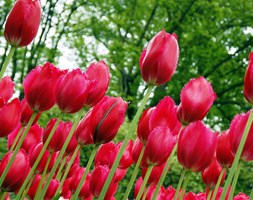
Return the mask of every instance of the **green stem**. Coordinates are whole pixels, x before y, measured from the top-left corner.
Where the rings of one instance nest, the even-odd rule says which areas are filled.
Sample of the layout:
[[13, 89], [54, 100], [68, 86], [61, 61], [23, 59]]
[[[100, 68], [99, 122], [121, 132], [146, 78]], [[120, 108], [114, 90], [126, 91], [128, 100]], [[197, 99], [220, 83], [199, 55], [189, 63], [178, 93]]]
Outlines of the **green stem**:
[[60, 181], [62, 174], [62, 170], [65, 165], [67, 161], [67, 157], [69, 156], [65, 156], [63, 159], [63, 161], [61, 163], [59, 168], [55, 179]]
[[42, 191], [41, 199], [43, 199], [44, 195], [45, 195], [51, 181], [58, 166], [59, 165], [64, 154], [70, 141], [74, 134], [74, 132], [79, 122], [81, 116], [78, 112], [76, 119], [75, 121], [74, 119], [74, 123], [67, 138], [66, 139], [62, 148], [60, 152], [52, 169], [51, 170], [51, 171], [45, 184]]
[[148, 180], [152, 171], [153, 167], [153, 165], [149, 165], [146, 172], [145, 176], [140, 189], [136, 198], [136, 200], [140, 200], [140, 199], [142, 195]]
[[17, 154], [20, 149], [21, 145], [22, 145], [25, 138], [35, 118], [37, 114], [38, 113], [34, 112], [31, 117], [24, 132], [21, 137], [18, 143], [16, 148], [13, 153], [10, 160], [7, 165], [2, 174], [0, 180], [0, 187], [1, 187], [6, 176]]
[[[36, 175], [33, 175], [30, 180], [22, 195], [21, 198], [21, 199], [25, 199], [25, 197], [31, 186], [33, 182]], [[17, 199], [16, 197], [15, 199]]]
[[4, 200], [7, 194], [7, 192], [3, 192], [1, 195], [1, 200]]
[[52, 155], [52, 154], [51, 152], [48, 158], [44, 169], [42, 174], [41, 179], [38, 186], [34, 200], [36, 200], [40, 197], [42, 186], [45, 180], [47, 171], [48, 170], [48, 166], [49, 166]]
[[57, 195], [60, 191], [68, 174], [69, 171], [76, 157], [79, 150], [80, 150], [81, 146], [78, 144], [72, 156], [70, 161], [68, 162], [67, 167], [62, 178], [61, 178], [59, 186], [55, 194]]
[[159, 192], [160, 188], [162, 185], [165, 179], [166, 175], [168, 171], [172, 160], [177, 149], [177, 144], [176, 144], [173, 149], [167, 161], [163, 171], [160, 178], [158, 183], [157, 184], [152, 200], [156, 200], [156, 198]]
[[99, 146], [97, 145], [95, 145], [93, 149], [89, 158], [88, 164], [87, 165], [83, 176], [82, 177], [82, 178], [79, 183], [77, 188], [73, 196], [72, 200], [77, 200], [82, 187], [88, 174], [91, 166], [96, 154], [97, 150]]
[[15, 138], [11, 147], [9, 151], [13, 151], [16, 146], [17, 143], [20, 138], [21, 135], [24, 128], [24, 126], [22, 126], [18, 132], [18, 133]]
[[217, 182], [215, 186], [215, 188], [211, 199], [214, 200], [215, 200], [218, 192], [219, 187], [221, 183], [222, 178], [226, 170], [225, 168], [222, 168], [222, 170], [220, 174]]
[[177, 200], [178, 199], [178, 195], [183, 181], [185, 174], [186, 170], [182, 170], [184, 171], [182, 172], [177, 186], [176, 192], [174, 196], [173, 200]]
[[225, 183], [225, 185], [221, 196], [221, 200], [224, 200], [228, 191], [228, 189], [230, 185], [235, 172], [237, 169], [238, 163], [242, 153], [243, 148], [245, 144], [253, 119], [253, 113], [251, 109], [250, 114], [248, 120], [243, 133], [238, 149], [235, 156], [234, 161], [230, 170], [229, 176], [228, 177]]
[[250, 199], [253, 199], [253, 187], [250, 194]]
[[229, 200], [232, 200], [236, 186], [237, 182], [240, 172], [241, 167], [241, 163], [239, 161], [238, 167], [236, 171], [233, 179], [231, 191], [229, 196]]
[[34, 173], [34, 172], [36, 169], [38, 165], [41, 160], [42, 156], [43, 156], [45, 151], [48, 146], [50, 141], [51, 141], [51, 137], [52, 138], [55, 131], [58, 126], [63, 115], [64, 114], [60, 114], [59, 118], [58, 118], [53, 127], [48, 137], [41, 150], [41, 151], [38, 156], [30, 171], [21, 187], [18, 193], [16, 198], [19, 199], [20, 199], [20, 197], [23, 191], [26, 187], [26, 186], [28, 183], [28, 182]]
[[186, 173], [183, 185], [182, 188], [182, 189], [179, 200], [182, 200], [184, 196], [186, 189], [189, 179], [189, 173], [187, 173], [189, 171], [186, 171]]
[[213, 192], [213, 190], [209, 190], [208, 195], [206, 200], [210, 200], [211, 196]]
[[123, 200], [127, 200], [132, 187], [137, 176], [140, 164], [144, 154], [145, 148], [145, 146], [144, 146], [141, 151], [137, 161], [133, 172], [130, 180], [127, 187], [126, 191], [124, 195]]
[[135, 131], [138, 121], [143, 110], [148, 100], [154, 86], [150, 85], [148, 88], [146, 93], [136, 113], [128, 131], [127, 134], [126, 134], [121, 147], [118, 154], [117, 155], [112, 167], [105, 183], [98, 199], [99, 200], [103, 200], [111, 182], [116, 171], [117, 167], [124, 152], [127, 146], [128, 141], [131, 136]]
[[149, 189], [149, 187], [147, 187], [144, 193], [142, 200], [145, 200]]
[[5, 60], [0, 72], [0, 80], [1, 80], [7, 68], [9, 63], [10, 63], [12, 57], [16, 49], [15, 47], [11, 46], [11, 48]]

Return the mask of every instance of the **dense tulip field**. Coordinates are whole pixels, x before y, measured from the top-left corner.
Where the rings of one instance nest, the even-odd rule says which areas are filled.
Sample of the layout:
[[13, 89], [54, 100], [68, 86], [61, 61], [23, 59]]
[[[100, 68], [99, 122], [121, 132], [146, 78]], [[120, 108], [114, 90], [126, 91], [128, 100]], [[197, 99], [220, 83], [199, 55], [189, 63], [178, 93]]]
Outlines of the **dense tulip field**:
[[[236, 115], [232, 121], [229, 129], [219, 134], [214, 132], [202, 121], [207, 114], [217, 97], [210, 83], [203, 77], [191, 79], [181, 91], [179, 106], [170, 96], [166, 96], [154, 107], [144, 109], [154, 87], [167, 83], [171, 78], [176, 70], [179, 56], [179, 48], [176, 35], [167, 33], [163, 30], [155, 35], [140, 55], [140, 69], [142, 77], [148, 86], [143, 99], [123, 141], [116, 143], [112, 141], [123, 123], [128, 105], [121, 97], [105, 96], [110, 80], [109, 66], [103, 61], [90, 64], [86, 71], [76, 70], [61, 70], [49, 62], [35, 68], [27, 74], [23, 84], [25, 97], [21, 101], [13, 97], [15, 84], [11, 78], [4, 75], [15, 49], [29, 45], [36, 35], [40, 24], [41, 12], [40, 0], [17, 0], [6, 21], [4, 35], [11, 48], [0, 73], [0, 137], [7, 137], [8, 145], [8, 151], [0, 161], [0, 199], [7, 199], [82, 199], [114, 200], [116, 192], [124, 194], [123, 200], [129, 199], [130, 190], [134, 190], [134, 199], [163, 200], [206, 200], [230, 199], [239, 200], [251, 199], [244, 193], [234, 194], [240, 170], [240, 162], [247, 162], [253, 160], [253, 113], [250, 111]], [[170, 175], [168, 170], [175, 155], [183, 169], [177, 188], [162, 186], [165, 177]], [[249, 65], [245, 75], [244, 90], [244, 96], [249, 103], [253, 105], [253, 52], [250, 56]], [[196, 194], [187, 189], [189, 173], [200, 173], [207, 190]], [[46, 111], [52, 108], [56, 103], [61, 113], [51, 119], [44, 129], [38, 123], [39, 118]], [[86, 166], [80, 166], [80, 150], [87, 145], [93, 148]], [[135, 165], [126, 190], [119, 191], [118, 186], [131, 165]], [[72, 122], [62, 120], [64, 112], [73, 116]], [[129, 140], [136, 131], [137, 135], [135, 141]], [[87, 111], [83, 117], [83, 108]], [[141, 170], [141, 177], [136, 176]], [[229, 173], [225, 172], [230, 168]]]

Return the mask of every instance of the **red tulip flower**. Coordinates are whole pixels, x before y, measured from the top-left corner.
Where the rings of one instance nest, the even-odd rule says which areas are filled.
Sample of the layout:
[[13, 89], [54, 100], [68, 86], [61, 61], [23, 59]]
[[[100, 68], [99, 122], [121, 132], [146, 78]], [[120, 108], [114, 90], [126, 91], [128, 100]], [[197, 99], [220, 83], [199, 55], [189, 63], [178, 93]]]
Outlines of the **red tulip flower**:
[[[251, 111], [250, 110], [247, 114], [237, 115], [232, 122], [230, 127], [229, 134], [229, 139], [232, 151], [235, 156], [236, 153], [241, 140], [245, 127]], [[246, 142], [242, 151], [241, 158], [241, 159], [245, 161], [249, 161], [253, 160], [253, 125], [251, 125], [248, 136], [246, 140]]]
[[[165, 163], [162, 165], [158, 166], [154, 166], [148, 179], [147, 184], [150, 185], [155, 185], [157, 184], [164, 169], [165, 165]], [[143, 167], [145, 168], [142, 168], [142, 178], [144, 179], [145, 176], [147, 171], [147, 168]]]
[[143, 143], [138, 139], [140, 138], [137, 138], [134, 143], [133, 145], [132, 154], [132, 158], [134, 163], [137, 163], [139, 156], [141, 152], [141, 151], [144, 147]]
[[127, 169], [123, 169], [117, 168], [115, 174], [114, 179], [114, 183], [117, 183], [121, 181], [125, 176], [127, 171]]
[[140, 57], [140, 66], [142, 77], [146, 82], [156, 85], [160, 85], [164, 84], [170, 80], [176, 69], [178, 61], [179, 53], [179, 49], [176, 35], [167, 33], [163, 30], [156, 35], [152, 38], [147, 47], [142, 53]]
[[218, 135], [217, 142], [216, 155], [217, 159], [221, 166], [227, 168], [231, 167], [234, 160], [234, 156], [231, 149], [228, 135], [228, 131], [225, 131]]
[[[27, 125], [33, 113], [32, 109], [29, 106], [25, 97], [23, 100], [22, 98], [21, 105], [21, 117], [20, 122], [21, 120], [22, 125], [25, 125], [23, 126]], [[34, 120], [32, 124], [33, 125], [39, 120], [41, 113], [38, 113]]]
[[[85, 171], [85, 168], [79, 168], [71, 178], [70, 180], [69, 187], [73, 194], [74, 194]], [[90, 193], [89, 187], [91, 175], [89, 172], [88, 174], [78, 196], [78, 197], [83, 198], [89, 198], [91, 195], [91, 191]]]
[[[125, 149], [118, 166], [119, 169], [125, 169], [129, 168], [132, 164], [133, 162], [132, 157], [133, 141], [131, 140], [129, 140], [126, 149]], [[120, 142], [116, 144], [117, 153], [117, 155], [121, 147], [123, 142]]]
[[59, 86], [57, 87], [56, 94], [56, 100], [57, 104], [62, 111], [68, 113], [73, 113], [77, 112], [83, 108], [90, 92], [93, 86], [93, 82], [88, 80], [85, 74], [80, 69], [76, 69], [70, 72], [69, 72], [62, 77], [61, 78], [59, 82]]
[[156, 128], [150, 133], [144, 153], [142, 165], [143, 167], [147, 167], [147, 165], [151, 165], [156, 166], [162, 165], [168, 158], [173, 148], [176, 143], [176, 139], [175, 138], [171, 133], [168, 127], [164, 127], [160, 126]]
[[105, 96], [91, 111], [87, 113], [87, 114], [81, 121], [78, 126], [76, 130], [76, 137], [79, 144], [84, 145], [90, 144], [92, 143], [97, 144], [106, 143], [112, 140], [116, 135], [119, 128], [124, 120], [126, 110], [128, 104], [121, 99], [123, 98], [117, 97], [111, 97]]
[[179, 137], [178, 146], [177, 157], [180, 164], [186, 169], [188, 169], [196, 172], [200, 172], [210, 165], [215, 152], [217, 140], [217, 134], [213, 133], [209, 128], [207, 128], [200, 120], [189, 125], [185, 128], [182, 131]]
[[[29, 161], [27, 156], [24, 150], [20, 149], [22, 150], [19, 150], [5, 178], [1, 187], [1, 190], [11, 192], [13, 192], [19, 189], [23, 183], [30, 170]], [[0, 176], [1, 176], [6, 167], [9, 162], [11, 158], [13, 153], [11, 152], [10, 152], [6, 154], [1, 161], [0, 166]]]
[[69, 178], [65, 180], [63, 186], [62, 187], [61, 196], [65, 199], [70, 199], [72, 195], [72, 193], [69, 186], [71, 179]]
[[239, 193], [232, 199], [235, 200], [250, 200], [250, 197], [245, 194], [240, 192], [241, 193]]
[[20, 107], [20, 103], [18, 99], [17, 98], [13, 100], [11, 100], [13, 101], [7, 104], [0, 104], [0, 128], [1, 126], [0, 133], [0, 137], [4, 137], [11, 133], [18, 125], [20, 120], [21, 111]]
[[[21, 148], [22, 148], [27, 152], [25, 153], [29, 153], [30, 148], [34, 145], [36, 145], [35, 146], [41, 142], [42, 142], [43, 128], [41, 127], [37, 124], [36, 124], [32, 126], [31, 126], [22, 144]], [[8, 135], [8, 148], [10, 149], [14, 141], [17, 136], [17, 135], [20, 130], [21, 126], [19, 125], [12, 133]], [[25, 127], [22, 131], [22, 132], [21, 136], [25, 130]]]
[[[211, 190], [214, 190], [219, 178], [220, 174], [222, 170], [222, 168], [220, 164], [218, 162], [216, 158], [216, 156], [214, 156], [212, 161], [210, 165], [205, 169], [202, 172], [202, 180], [207, 187]], [[220, 185], [222, 185], [225, 179], [226, 173], [224, 173], [222, 179], [220, 183]]]
[[200, 78], [191, 79], [184, 87], [181, 92], [180, 97], [181, 102], [178, 108], [177, 113], [178, 118], [180, 122], [184, 125], [186, 125], [190, 123], [198, 120], [202, 120], [206, 115], [207, 114], [216, 98], [216, 95], [210, 83], [203, 77], [198, 77]]
[[17, 0], [9, 14], [9, 15], [6, 22], [4, 33], [4, 35], [9, 44], [15, 47], [21, 47], [29, 45], [36, 35], [37, 34], [40, 23], [41, 15], [41, 8], [40, 1], [38, 0]]
[[106, 165], [110, 168], [111, 168], [115, 159], [117, 155], [117, 153], [115, 145], [113, 142], [109, 142], [105, 144], [103, 144], [101, 145], [98, 150], [96, 154], [96, 156], [94, 162], [96, 166], [99, 165]]
[[253, 81], [253, 52], [251, 52], [249, 56], [249, 64], [245, 74], [244, 81], [244, 95], [247, 101], [251, 104], [253, 104], [253, 85], [252, 87]]
[[86, 106], [91, 107], [95, 105], [102, 99], [106, 92], [108, 88], [110, 79], [109, 69], [105, 62], [104, 61], [100, 61], [97, 63], [92, 63], [88, 68], [85, 73], [87, 77], [87, 79], [93, 82], [93, 86], [89, 93], [85, 103]]
[[55, 105], [56, 101], [56, 86], [59, 78], [64, 72], [55, 67], [53, 64], [49, 63], [45, 63], [43, 67], [38, 66], [30, 72], [29, 73], [26, 77], [23, 83], [24, 87], [24, 91], [26, 98], [27, 101], [31, 109], [35, 111], [40, 112], [48, 110]]
[[1, 79], [0, 84], [0, 98], [4, 98], [3, 99], [6, 104], [12, 96], [14, 92], [14, 83], [9, 76], [5, 76], [5, 77]]
[[[70, 122], [63, 122], [61, 121], [57, 127], [49, 143], [48, 147], [47, 147], [50, 152], [56, 152], [61, 150], [72, 127], [72, 123]], [[43, 142], [45, 143], [49, 135], [55, 124], [57, 119], [51, 119], [47, 125], [47, 126], [44, 132], [43, 138]], [[68, 145], [65, 153], [68, 155], [71, 154], [73, 154], [77, 146], [77, 141], [73, 135]]]

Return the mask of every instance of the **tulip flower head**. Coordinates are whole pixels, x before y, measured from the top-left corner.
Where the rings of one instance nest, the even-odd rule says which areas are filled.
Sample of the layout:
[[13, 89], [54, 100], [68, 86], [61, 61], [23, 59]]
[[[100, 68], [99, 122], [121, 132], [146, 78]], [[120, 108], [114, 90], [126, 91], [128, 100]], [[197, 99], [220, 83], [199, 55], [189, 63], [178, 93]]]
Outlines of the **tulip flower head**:
[[35, 37], [38, 31], [40, 23], [41, 15], [41, 7], [40, 0], [17, 0], [9, 14], [8, 18], [7, 18], [5, 27], [4, 31], [4, 35], [9, 44], [15, 47], [21, 47], [29, 45]]
[[1, 79], [0, 84], [0, 98], [3, 99], [4, 103], [7, 103], [12, 96], [14, 92], [14, 83], [9, 76], [5, 76], [5, 77]]
[[170, 80], [176, 69], [178, 61], [179, 53], [179, 49], [176, 35], [167, 33], [163, 30], [158, 33], [152, 39], [149, 43], [147, 47], [142, 53], [140, 57], [140, 63], [141, 75], [145, 82], [153, 84], [158, 86], [164, 84]]

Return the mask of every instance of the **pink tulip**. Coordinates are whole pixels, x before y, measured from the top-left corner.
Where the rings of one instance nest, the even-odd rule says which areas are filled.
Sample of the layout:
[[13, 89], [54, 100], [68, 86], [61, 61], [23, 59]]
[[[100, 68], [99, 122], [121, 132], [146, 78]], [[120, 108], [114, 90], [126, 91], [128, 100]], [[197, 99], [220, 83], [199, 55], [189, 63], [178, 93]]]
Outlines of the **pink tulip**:
[[6, 104], [12, 96], [14, 92], [14, 85], [15, 85], [11, 78], [9, 76], [5, 76], [5, 77], [1, 79], [0, 84], [0, 98], [4, 98], [3, 99]]

